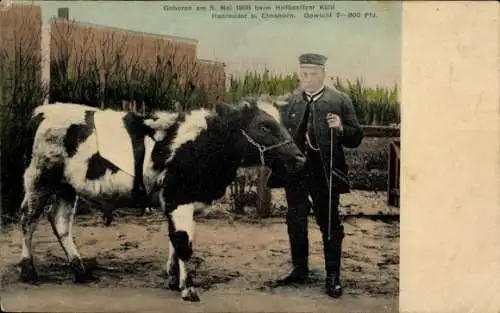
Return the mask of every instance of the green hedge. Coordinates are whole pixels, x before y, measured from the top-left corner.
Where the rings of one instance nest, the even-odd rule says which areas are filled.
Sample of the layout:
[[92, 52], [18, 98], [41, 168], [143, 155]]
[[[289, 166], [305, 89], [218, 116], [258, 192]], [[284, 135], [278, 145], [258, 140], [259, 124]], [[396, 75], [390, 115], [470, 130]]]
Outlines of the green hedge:
[[185, 84], [179, 84], [178, 75], [171, 70], [172, 61], [165, 56], [157, 55], [155, 62], [151, 64], [134, 63], [130, 65], [123, 62], [124, 56], [123, 52], [117, 51], [110, 57], [115, 60], [113, 67], [105, 67], [101, 65], [90, 55], [84, 63], [69, 65], [66, 56], [51, 60], [50, 102], [57, 101], [79, 103], [106, 108], [122, 109], [122, 101], [134, 101], [145, 104], [147, 110], [160, 109], [171, 110], [175, 109], [174, 105], [176, 100], [182, 104], [184, 109], [201, 107], [206, 105], [218, 96], [210, 90], [196, 87], [193, 81], [189, 81]]
[[357, 79], [353, 82], [348, 80], [343, 80], [336, 78], [333, 84], [337, 89], [346, 93], [350, 97], [352, 101], [361, 124], [366, 125], [379, 125], [400, 124], [400, 104], [397, 97], [398, 95], [398, 86], [396, 85], [391, 88], [364, 86], [362, 79]]
[[[36, 41], [27, 39], [12, 46], [8, 49], [4, 46], [0, 48], [0, 141], [1, 153], [0, 158], [1, 180], [1, 213], [3, 222], [15, 219], [23, 194], [24, 153], [25, 143], [24, 128], [34, 108], [43, 102], [47, 94], [48, 86], [44, 86], [40, 80], [41, 64], [40, 55], [31, 51], [36, 51], [35, 47], [29, 47]], [[22, 53], [11, 53], [13, 48]]]
[[[391, 88], [365, 86], [360, 78], [353, 81], [332, 78], [332, 86], [348, 95], [352, 101], [361, 124], [366, 125], [387, 125], [400, 123], [400, 104], [397, 98], [398, 92], [398, 85]], [[254, 71], [249, 71], [241, 78], [231, 77], [229, 89], [224, 97], [225, 101], [230, 102], [237, 101], [243, 97], [249, 95], [268, 94], [272, 96], [286, 94], [295, 90], [299, 85], [299, 80], [297, 74], [281, 75], [278, 76], [269, 74], [269, 70], [265, 70], [262, 74]]]

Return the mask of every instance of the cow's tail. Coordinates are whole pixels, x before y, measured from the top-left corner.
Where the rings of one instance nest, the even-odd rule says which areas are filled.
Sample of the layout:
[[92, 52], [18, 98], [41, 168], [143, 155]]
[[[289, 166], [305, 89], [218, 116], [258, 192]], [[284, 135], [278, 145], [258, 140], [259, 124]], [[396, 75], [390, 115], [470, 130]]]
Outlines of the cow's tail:
[[25, 148], [24, 155], [24, 164], [26, 169], [30, 165], [32, 157], [34, 143], [36, 134], [38, 129], [40, 125], [44, 119], [44, 113], [35, 111], [35, 113], [28, 121], [25, 128], [24, 133], [24, 144]]

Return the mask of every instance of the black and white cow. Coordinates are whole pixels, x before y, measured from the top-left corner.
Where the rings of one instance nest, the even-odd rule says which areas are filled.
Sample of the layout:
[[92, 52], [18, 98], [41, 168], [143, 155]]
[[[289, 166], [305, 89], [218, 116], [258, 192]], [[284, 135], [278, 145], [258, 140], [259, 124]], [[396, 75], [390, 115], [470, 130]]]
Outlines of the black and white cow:
[[[222, 197], [235, 176], [239, 167], [258, 165], [263, 162], [272, 169], [292, 173], [304, 166], [305, 158], [281, 123], [278, 109], [269, 102], [243, 102], [237, 106], [218, 104], [214, 110], [199, 109], [184, 113], [158, 111], [143, 119], [143, 124], [151, 130], [151, 138], [145, 139], [144, 182], [149, 195], [150, 206], [160, 206], [166, 215], [169, 239], [169, 255], [166, 266], [171, 288], [173, 281], [180, 290], [183, 300], [195, 301], [199, 299], [186, 265], [193, 253], [194, 223], [193, 215], [196, 208], [205, 206]], [[37, 107], [28, 126], [28, 133], [33, 143], [28, 146], [24, 184], [25, 195], [21, 207], [22, 248], [21, 267], [21, 280], [28, 282], [36, 282], [38, 277], [33, 258], [32, 237], [37, 223], [50, 196], [55, 200], [48, 215], [55, 235], [66, 254], [72, 269], [75, 282], [84, 282], [87, 278], [87, 273], [72, 237], [72, 226], [77, 199], [81, 198], [103, 207], [140, 207], [131, 192], [134, 182], [130, 159], [132, 154], [129, 140], [123, 136], [124, 121], [130, 113], [105, 110], [74, 104], [50, 104]], [[114, 149], [120, 150], [113, 158]]]

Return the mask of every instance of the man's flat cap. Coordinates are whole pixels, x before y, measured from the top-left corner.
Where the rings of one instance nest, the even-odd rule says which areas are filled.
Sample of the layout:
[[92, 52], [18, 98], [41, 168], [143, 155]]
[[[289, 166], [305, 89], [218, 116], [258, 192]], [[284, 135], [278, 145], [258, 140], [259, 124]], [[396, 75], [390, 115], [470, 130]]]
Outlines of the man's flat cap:
[[327, 58], [324, 56], [320, 54], [310, 53], [306, 53], [299, 56], [299, 61], [300, 65], [310, 65], [325, 66], [325, 65]]

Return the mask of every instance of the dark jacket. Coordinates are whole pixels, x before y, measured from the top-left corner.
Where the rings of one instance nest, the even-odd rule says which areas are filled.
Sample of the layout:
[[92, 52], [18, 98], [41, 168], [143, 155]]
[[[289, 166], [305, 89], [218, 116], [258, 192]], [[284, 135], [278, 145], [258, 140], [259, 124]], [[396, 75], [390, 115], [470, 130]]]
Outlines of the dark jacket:
[[[350, 99], [347, 95], [333, 88], [326, 87], [323, 95], [316, 101], [311, 104], [313, 120], [313, 128], [315, 145], [320, 148], [320, 154], [325, 173], [329, 173], [330, 157], [330, 130], [325, 116], [329, 113], [333, 113], [339, 115], [343, 126], [343, 132], [335, 131], [334, 136], [333, 167], [347, 179], [348, 171], [343, 147], [354, 148], [359, 146], [363, 138], [363, 130], [357, 118], [354, 108]], [[305, 152], [305, 125], [307, 101], [304, 97], [302, 92], [297, 90], [280, 107], [280, 111], [284, 125], [290, 133], [301, 150]], [[288, 176], [273, 172], [268, 182], [269, 188], [276, 188], [285, 187], [290, 180]], [[340, 193], [346, 193], [350, 191], [349, 185], [344, 184], [333, 176]], [[329, 180], [329, 174], [325, 177]]]

